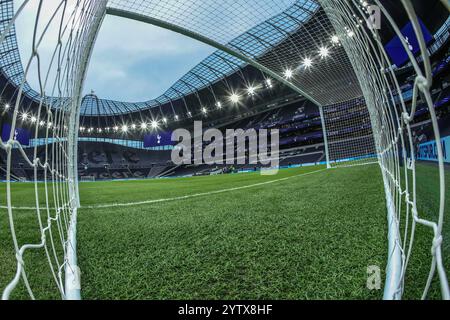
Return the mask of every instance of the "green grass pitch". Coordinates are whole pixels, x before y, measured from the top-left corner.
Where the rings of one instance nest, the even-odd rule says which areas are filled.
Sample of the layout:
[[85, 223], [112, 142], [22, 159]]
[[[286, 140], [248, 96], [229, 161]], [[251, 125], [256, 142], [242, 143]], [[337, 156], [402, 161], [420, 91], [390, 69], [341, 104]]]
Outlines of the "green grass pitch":
[[[277, 176], [262, 176], [258, 174], [241, 174], [220, 176], [161, 180], [82, 183], [80, 189], [83, 208], [79, 211], [78, 238], [78, 255], [82, 276], [82, 295], [84, 299], [381, 299], [383, 290], [371, 291], [366, 288], [367, 266], [378, 265], [384, 273], [387, 257], [387, 227], [385, 198], [379, 167], [373, 165], [332, 170], [315, 167], [282, 170]], [[424, 285], [431, 261], [430, 257], [431, 231], [419, 226], [411, 267], [407, 276], [406, 298], [419, 298]], [[43, 250], [29, 252], [25, 258], [26, 270], [38, 299], [59, 299]], [[15, 274], [15, 259], [5, 210], [0, 208], [0, 286], [2, 290]], [[437, 199], [437, 170], [431, 166], [419, 166], [420, 209], [431, 218], [437, 212], [433, 201]], [[20, 244], [39, 241], [36, 212], [14, 210]], [[15, 206], [35, 206], [34, 188], [32, 184], [13, 184], [13, 200]], [[147, 201], [141, 205], [98, 208], [88, 208], [92, 206]], [[22, 283], [13, 294], [14, 299], [28, 298]], [[5, 184], [0, 184], [1, 205], [5, 204]], [[448, 267], [450, 252], [447, 240], [444, 255]], [[439, 297], [438, 287], [435, 282], [432, 297]], [[447, 223], [444, 236], [450, 235]], [[152, 201], [159, 199], [169, 199], [161, 202]], [[45, 193], [41, 190], [41, 203]]]

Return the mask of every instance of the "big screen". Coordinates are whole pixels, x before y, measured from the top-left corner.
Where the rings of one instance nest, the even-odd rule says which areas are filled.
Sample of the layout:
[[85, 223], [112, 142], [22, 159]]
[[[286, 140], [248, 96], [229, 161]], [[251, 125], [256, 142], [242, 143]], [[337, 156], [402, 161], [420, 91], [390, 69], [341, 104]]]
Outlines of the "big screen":
[[144, 140], [144, 147], [147, 148], [161, 147], [165, 146], [169, 146], [174, 144], [172, 141], [172, 133], [170, 132], [157, 132], [159, 133], [145, 135]]
[[[28, 146], [30, 145], [31, 133], [26, 129], [16, 127], [13, 139], [17, 141], [23, 146]], [[2, 140], [5, 142], [9, 140], [10, 138], [11, 128], [12, 128], [10, 124], [5, 124], [3, 125], [2, 134]]]
[[[400, 36], [396, 36], [387, 44], [385, 48], [391, 59], [394, 64], [398, 67], [403, 66], [409, 59], [407, 52], [403, 46], [399, 37]], [[401, 32], [409, 46], [409, 50], [415, 55], [420, 51], [419, 43], [414, 30], [412, 23], [410, 21], [401, 31]], [[423, 22], [419, 18], [419, 21], [423, 34], [425, 42], [428, 45], [433, 39], [433, 37]]]

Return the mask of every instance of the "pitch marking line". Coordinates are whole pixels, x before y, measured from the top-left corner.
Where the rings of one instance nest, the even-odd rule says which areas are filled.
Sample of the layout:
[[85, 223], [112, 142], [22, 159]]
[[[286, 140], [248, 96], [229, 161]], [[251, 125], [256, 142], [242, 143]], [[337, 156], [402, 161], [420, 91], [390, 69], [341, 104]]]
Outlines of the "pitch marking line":
[[91, 206], [82, 206], [81, 209], [97, 209], [119, 207], [125, 207], [136, 206], [168, 202], [183, 200], [213, 195], [230, 192], [253, 188], [285, 181], [295, 178], [306, 176], [321, 172], [328, 170], [326, 169], [319, 170], [294, 176], [273, 180], [259, 183], [243, 186], [212, 191], [183, 196], [169, 198], [163, 199], [151, 200], [138, 202], [122, 203]]
[[[274, 180], [259, 183], [243, 186], [224, 189], [213, 191], [169, 198], [152, 200], [136, 202], [122, 203], [100, 205], [90, 206], [81, 206], [80, 210], [81, 209], [99, 209], [119, 207], [128, 207], [145, 205], [152, 204], [177, 201], [207, 196], [242, 190], [273, 184], [293, 179], [295, 178], [307, 176], [326, 171], [329, 169], [323, 169], [315, 171], [292, 176]], [[13, 207], [12, 209], [18, 210], [22, 210], [27, 211], [36, 210], [36, 208], [28, 207]], [[4, 206], [0, 206], [0, 209], [8, 209]]]

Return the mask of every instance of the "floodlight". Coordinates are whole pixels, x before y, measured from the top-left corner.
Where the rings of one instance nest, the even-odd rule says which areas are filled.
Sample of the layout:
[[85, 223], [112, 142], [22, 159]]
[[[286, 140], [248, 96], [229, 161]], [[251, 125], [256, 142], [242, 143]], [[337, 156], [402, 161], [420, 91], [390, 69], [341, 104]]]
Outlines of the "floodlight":
[[331, 41], [335, 44], [339, 43], [339, 37], [335, 35], [333, 37], [332, 35]]
[[286, 69], [284, 73], [285, 78], [289, 80], [290, 79], [293, 77], [293, 71], [290, 69]]
[[239, 102], [240, 98], [240, 96], [235, 93], [233, 93], [230, 97], [231, 102], [236, 104], [237, 103]]
[[304, 59], [302, 63], [302, 64], [305, 68], [309, 68], [311, 67], [313, 62], [312, 59], [311, 59], [307, 57], [307, 58]]
[[151, 127], [154, 129], [156, 129], [160, 126], [159, 125], [158, 121], [153, 120], [151, 123]]
[[319, 54], [321, 58], [325, 58], [329, 56], [329, 49], [326, 47], [321, 47], [319, 50]]
[[127, 125], [123, 125], [122, 128], [122, 132], [126, 133], [127, 131], [128, 133], [128, 126]]
[[247, 88], [247, 91], [250, 96], [254, 96], [256, 92], [256, 88], [252, 86], [251, 86]]
[[148, 124], [146, 122], [142, 122], [140, 127], [142, 128], [140, 129], [146, 130], [148, 128]]

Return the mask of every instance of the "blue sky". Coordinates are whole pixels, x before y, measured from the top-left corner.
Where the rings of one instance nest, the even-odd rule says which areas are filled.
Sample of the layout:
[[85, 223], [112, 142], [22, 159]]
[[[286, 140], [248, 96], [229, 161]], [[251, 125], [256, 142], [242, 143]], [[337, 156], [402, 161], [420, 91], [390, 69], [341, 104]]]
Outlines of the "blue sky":
[[99, 97], [132, 102], [145, 101], [155, 98], [163, 93], [182, 76], [209, 55], [215, 51], [215, 49], [200, 42], [167, 30], [139, 22], [107, 15], [100, 31], [91, 62], [85, 87], [86, 94], [93, 90]]
[[[132, 102], [141, 102], [156, 98], [165, 92], [168, 88], [205, 58], [213, 53], [215, 49], [197, 41], [170, 31], [140, 22], [112, 16], [106, 16], [95, 45], [85, 85], [84, 95], [92, 90], [101, 98]], [[163, 18], [180, 20], [181, 26], [211, 37], [220, 42], [225, 43], [291, 5], [296, 0], [221, 0], [185, 0], [181, 3], [177, 0], [166, 0], [160, 3], [156, 0], [133, 2], [126, 0], [115, 0], [110, 3], [118, 3], [120, 7], [137, 6], [138, 12], [152, 8], [157, 2], [161, 9], [147, 14], [155, 14], [157, 18], [160, 11]], [[50, 20], [55, 10], [56, 0], [40, 1], [30, 0], [16, 22], [19, 48], [21, 52], [23, 65], [26, 65], [31, 54], [31, 42], [39, 3], [42, 4], [39, 33], [43, 31], [46, 21]], [[26, 78], [33, 89], [38, 89], [38, 74], [44, 78], [48, 71], [58, 35], [59, 23], [53, 23], [47, 31], [43, 42], [39, 48], [39, 54], [41, 65], [39, 73], [36, 61], [33, 61]], [[68, 14], [73, 10], [77, 0], [68, 0]], [[14, 0], [16, 10], [25, 0]]]
[[[140, 22], [112, 16], [106, 16], [96, 43], [87, 76], [84, 93], [90, 93], [93, 89], [97, 95], [102, 98], [131, 102], [139, 102], [146, 101], [156, 98], [162, 94], [181, 77], [208, 56], [214, 52], [214, 48], [192, 39], [164, 29]], [[20, 52], [24, 68], [31, 53], [31, 42], [37, 9], [39, 1], [31, 0], [17, 20], [16, 27]], [[54, 48], [54, 41], [45, 41], [39, 49], [41, 61], [41, 72], [47, 70]], [[27, 80], [35, 90], [39, 89], [37, 78], [37, 63], [33, 62], [28, 73]], [[45, 21], [50, 18], [54, 10], [54, 0], [43, 1], [42, 16], [41, 21]], [[53, 39], [58, 33], [57, 24], [51, 26], [48, 32]], [[24, 0], [15, 0], [15, 9], [22, 4]], [[69, 0], [69, 5], [76, 1]]]

